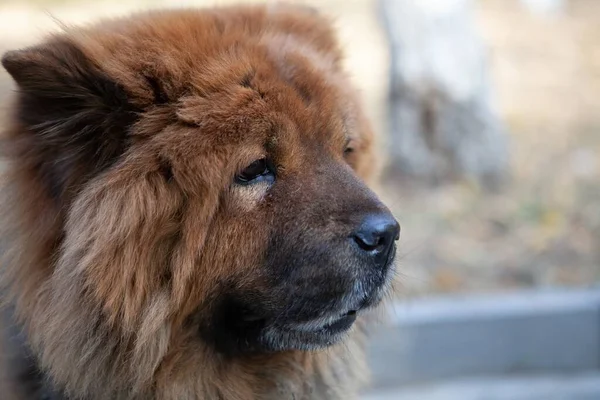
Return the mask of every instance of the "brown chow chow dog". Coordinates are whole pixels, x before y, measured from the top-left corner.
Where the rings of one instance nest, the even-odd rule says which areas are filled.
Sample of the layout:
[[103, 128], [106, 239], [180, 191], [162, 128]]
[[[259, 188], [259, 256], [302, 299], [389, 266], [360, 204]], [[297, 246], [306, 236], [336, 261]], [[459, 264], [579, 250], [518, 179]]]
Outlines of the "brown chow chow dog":
[[341, 56], [329, 22], [310, 10], [280, 5], [152, 12], [81, 28], [68, 28], [39, 45], [5, 54], [1, 61], [18, 86], [2, 147], [7, 153], [4, 217], [2, 280], [17, 334], [7, 346], [23, 346], [6, 368], [14, 369], [12, 385], [26, 399], [351, 399], [364, 378], [363, 334], [369, 310], [379, 303], [389, 286], [399, 226], [388, 210], [363, 183], [372, 166], [371, 131], [341, 66]]

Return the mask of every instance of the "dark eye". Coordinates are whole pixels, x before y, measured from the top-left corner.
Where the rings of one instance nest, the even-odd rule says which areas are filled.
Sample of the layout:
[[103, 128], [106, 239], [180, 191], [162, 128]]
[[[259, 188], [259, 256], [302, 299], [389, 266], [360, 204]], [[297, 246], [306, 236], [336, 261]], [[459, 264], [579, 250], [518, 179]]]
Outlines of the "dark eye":
[[265, 181], [272, 183], [274, 180], [274, 174], [269, 165], [268, 161], [263, 158], [253, 162], [245, 168], [237, 175], [235, 179], [236, 183], [244, 185]]
[[350, 139], [347, 139], [344, 148], [344, 156], [348, 156], [350, 154], [354, 152], [354, 148]]

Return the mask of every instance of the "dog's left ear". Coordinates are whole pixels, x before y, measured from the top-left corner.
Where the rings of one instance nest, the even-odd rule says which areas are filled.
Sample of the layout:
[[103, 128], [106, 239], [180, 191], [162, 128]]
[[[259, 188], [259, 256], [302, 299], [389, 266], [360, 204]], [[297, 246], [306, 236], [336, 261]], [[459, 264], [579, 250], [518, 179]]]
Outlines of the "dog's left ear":
[[126, 148], [128, 128], [136, 121], [138, 111], [128, 101], [126, 91], [104, 72], [73, 42], [67, 38], [58, 36], [41, 45], [7, 53], [2, 58], [1, 63], [17, 84], [17, 99], [14, 118], [19, 130], [20, 140], [26, 148], [21, 150], [35, 157], [41, 179], [45, 181], [51, 196], [59, 198], [82, 180], [93, 176], [112, 163]]

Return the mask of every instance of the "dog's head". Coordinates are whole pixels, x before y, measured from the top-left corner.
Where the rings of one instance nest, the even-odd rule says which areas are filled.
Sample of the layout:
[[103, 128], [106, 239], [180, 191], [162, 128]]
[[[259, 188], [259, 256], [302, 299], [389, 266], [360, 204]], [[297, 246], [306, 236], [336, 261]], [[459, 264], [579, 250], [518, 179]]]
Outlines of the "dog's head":
[[43, 362], [61, 381], [72, 382], [79, 368], [90, 368], [93, 352], [130, 366], [130, 372], [144, 381], [167, 363], [193, 359], [193, 350], [202, 344], [230, 356], [277, 351], [314, 349], [338, 342], [364, 310], [377, 304], [389, 284], [399, 227], [392, 215], [363, 181], [373, 165], [370, 129], [340, 64], [340, 55], [327, 22], [319, 16], [278, 7], [166, 12], [140, 15], [54, 36], [41, 45], [6, 54], [1, 62], [19, 86], [10, 138], [13, 159], [23, 186], [32, 189], [20, 212], [25, 215], [33, 204], [52, 220], [46, 247], [48, 264], [33, 291], [40, 301], [27, 301], [32, 341]]

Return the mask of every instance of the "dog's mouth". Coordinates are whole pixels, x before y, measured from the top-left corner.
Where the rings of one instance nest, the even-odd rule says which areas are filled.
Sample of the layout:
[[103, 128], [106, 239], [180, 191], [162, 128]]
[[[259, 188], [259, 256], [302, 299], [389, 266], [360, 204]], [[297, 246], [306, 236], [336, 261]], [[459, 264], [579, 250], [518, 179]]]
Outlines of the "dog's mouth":
[[[311, 298], [297, 298], [296, 308], [276, 313], [271, 310], [264, 311], [254, 303], [239, 302], [234, 304], [223, 314], [226, 336], [232, 336], [232, 340], [240, 350], [249, 352], [256, 351], [311, 350], [330, 346], [343, 340], [360, 316], [379, 304], [388, 290], [395, 250], [393, 247], [388, 256], [388, 266], [356, 280], [343, 295], [337, 298], [327, 297], [327, 291], [323, 290], [326, 295], [322, 301]], [[216, 342], [222, 342], [224, 337], [216, 337]], [[228, 350], [228, 346], [224, 346], [224, 350]]]
[[291, 349], [304, 350], [313, 350], [330, 346], [342, 340], [355, 322], [361, 311], [351, 310], [341, 314], [324, 318], [322, 317], [309, 322], [295, 323], [286, 324], [285, 326], [272, 326], [265, 331], [264, 342], [269, 349], [276, 350], [287, 350]]
[[310, 333], [325, 333], [332, 334], [341, 333], [349, 329], [356, 320], [358, 311], [353, 309], [346, 312], [325, 317], [317, 318], [307, 322], [289, 324], [285, 328], [295, 331]]
[[334, 334], [341, 333], [347, 331], [352, 325], [355, 321], [357, 317], [357, 310], [352, 310], [341, 316], [336, 320], [326, 325], [319, 329], [321, 331], [325, 333]]
[[298, 339], [305, 342], [309, 346], [328, 346], [337, 342], [349, 331], [359, 316], [380, 303], [389, 287], [389, 281], [392, 274], [391, 267], [395, 258], [396, 246], [393, 246], [388, 255], [386, 266], [382, 270], [387, 271], [377, 278], [366, 281], [358, 281], [350, 294], [339, 304], [340, 308], [333, 310], [312, 318], [301, 321], [290, 321], [278, 327], [281, 331], [293, 334]]

